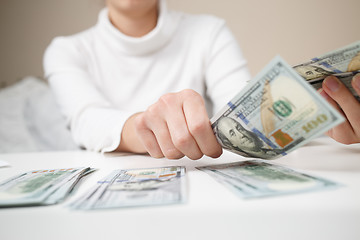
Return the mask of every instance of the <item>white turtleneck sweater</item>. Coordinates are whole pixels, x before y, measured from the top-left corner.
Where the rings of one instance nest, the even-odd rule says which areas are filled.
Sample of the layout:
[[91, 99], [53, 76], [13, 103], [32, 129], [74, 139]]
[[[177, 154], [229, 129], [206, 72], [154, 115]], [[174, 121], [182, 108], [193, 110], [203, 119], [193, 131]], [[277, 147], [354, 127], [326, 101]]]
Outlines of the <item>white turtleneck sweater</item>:
[[180, 91], [184, 89], [193, 89], [202, 95], [213, 111], [210, 115], [224, 106], [246, 83], [250, 77], [246, 66], [246, 62], [235, 39], [227, 27], [224, 20], [209, 15], [193, 15], [167, 10], [164, 0], [160, 0], [160, 13], [157, 25], [151, 32], [140, 38], [129, 37], [123, 34], [112, 25], [108, 17], [107, 9], [102, 10], [99, 15], [98, 23], [93, 27], [83, 32], [71, 36], [55, 38], [45, 52], [44, 61], [45, 76], [54, 92], [61, 110], [66, 117], [74, 139], [76, 143], [90, 150], [106, 152], [115, 150], [120, 143], [121, 131], [126, 120], [136, 112], [144, 111], [161, 96], [166, 93]]

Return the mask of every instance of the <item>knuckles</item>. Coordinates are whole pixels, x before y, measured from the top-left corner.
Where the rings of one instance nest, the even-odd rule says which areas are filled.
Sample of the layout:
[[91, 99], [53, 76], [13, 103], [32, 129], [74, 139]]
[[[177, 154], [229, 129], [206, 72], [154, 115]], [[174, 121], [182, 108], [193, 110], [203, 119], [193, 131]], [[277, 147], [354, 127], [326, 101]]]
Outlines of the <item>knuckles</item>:
[[[177, 106], [181, 106], [186, 102], [191, 105], [192, 104], [204, 104], [204, 101], [200, 94], [193, 90], [189, 89], [186, 89], [176, 93], [168, 93], [163, 95], [144, 112], [135, 118], [135, 127], [139, 130], [145, 129], [151, 127], [152, 123], [157, 122], [163, 118], [166, 111]], [[184, 132], [179, 132], [173, 136], [171, 140], [174, 147], [170, 149], [161, 149], [162, 154], [150, 152], [153, 157], [160, 157], [164, 156], [169, 159], [179, 159], [185, 156], [184, 152], [194, 144], [194, 136], [205, 134], [210, 123], [208, 118], [194, 120], [188, 123], [188, 131]], [[186, 156], [191, 159], [196, 160], [201, 158], [204, 154], [200, 151], [196, 153], [192, 153], [191, 156]], [[222, 153], [214, 149], [210, 155], [217, 157]], [[147, 145], [151, 145], [148, 142]]]
[[161, 112], [161, 108], [163, 108], [159, 105], [161, 104], [155, 103], [148, 107], [148, 108], [145, 113], [144, 117], [147, 118], [156, 118], [159, 114]]
[[155, 103], [148, 108], [148, 111], [156, 113], [160, 111], [164, 111], [164, 109], [169, 108], [173, 108], [174, 106], [181, 105], [183, 101], [190, 100], [195, 102], [200, 102], [204, 105], [204, 101], [200, 94], [195, 91], [191, 89], [186, 89], [176, 93], [168, 93], [161, 96], [156, 103]]
[[140, 114], [137, 116], [136, 117], [134, 120], [135, 128], [138, 129], [143, 129], [146, 125], [146, 123], [143, 112], [142, 114]]
[[192, 136], [189, 134], [181, 134], [181, 135], [174, 137], [173, 138], [173, 142], [176, 148], [177, 147], [179, 149], [183, 149], [187, 148], [192, 141], [190, 140], [192, 140]]
[[158, 101], [157, 104], [159, 107], [171, 107], [178, 102], [178, 98], [176, 93], [168, 93], [166, 94], [161, 96]]
[[188, 124], [188, 128], [190, 132], [193, 136], [201, 135], [201, 134], [205, 133], [206, 130], [209, 126], [209, 121], [203, 120], [194, 122]]
[[183, 99], [194, 98], [198, 99], [202, 99], [201, 95], [195, 91], [191, 89], [185, 89], [179, 92], [179, 93], [182, 97]]

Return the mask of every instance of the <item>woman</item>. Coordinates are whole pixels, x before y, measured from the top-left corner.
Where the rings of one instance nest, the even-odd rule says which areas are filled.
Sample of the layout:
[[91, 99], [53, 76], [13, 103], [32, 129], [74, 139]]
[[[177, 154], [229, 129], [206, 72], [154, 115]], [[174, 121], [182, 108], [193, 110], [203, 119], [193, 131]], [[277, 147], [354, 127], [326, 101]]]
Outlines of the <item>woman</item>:
[[105, 152], [120, 151], [139, 153], [149, 153], [152, 157], [176, 159], [186, 156], [192, 159], [198, 159], [205, 155], [217, 158], [223, 152], [212, 131], [206, 108], [217, 111], [242, 88], [250, 77], [243, 57], [236, 41], [222, 20], [212, 16], [202, 15], [191, 15], [168, 10], [164, 0], [107, 0], [105, 9], [100, 12], [98, 23], [94, 27], [73, 36], [55, 38], [47, 50], [44, 59], [45, 74], [58, 100], [60, 106], [66, 117], [75, 141], [86, 149]]
[[[73, 36], [55, 38], [47, 50], [44, 57], [45, 75], [54, 91], [61, 109], [66, 117], [75, 141], [86, 149], [105, 152], [120, 151], [139, 153], [147, 153], [156, 158], [165, 157], [171, 159], [177, 159], [186, 156], [192, 159], [198, 159], [205, 155], [212, 157], [221, 156], [222, 150], [212, 131], [208, 115], [218, 110], [242, 88], [250, 77], [242, 54], [234, 38], [222, 20], [215, 17], [204, 15], [191, 15], [167, 10], [165, 0], [107, 0], [105, 9], [100, 12], [98, 22], [94, 27]], [[335, 100], [343, 109], [349, 121], [330, 132], [330, 136], [343, 143], [360, 142], [360, 110], [359, 103], [350, 101], [346, 89], [339, 82], [340, 91], [325, 87], [333, 81], [327, 79], [322, 95], [329, 98], [336, 108]]]

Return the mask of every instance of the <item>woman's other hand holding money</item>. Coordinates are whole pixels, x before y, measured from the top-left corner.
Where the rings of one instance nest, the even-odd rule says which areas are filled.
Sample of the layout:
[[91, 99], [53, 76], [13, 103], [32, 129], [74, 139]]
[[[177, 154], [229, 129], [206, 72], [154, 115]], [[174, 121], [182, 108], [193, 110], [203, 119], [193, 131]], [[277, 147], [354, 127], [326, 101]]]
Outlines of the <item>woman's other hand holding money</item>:
[[[327, 135], [331, 137], [337, 141], [341, 143], [347, 144], [360, 143], [360, 104], [359, 102], [339, 79], [333, 76], [328, 76], [324, 81], [320, 93], [326, 100], [340, 112], [342, 113], [346, 120], [345, 122], [335, 127], [327, 132]], [[360, 74], [353, 76], [352, 85], [356, 92], [360, 95]]]

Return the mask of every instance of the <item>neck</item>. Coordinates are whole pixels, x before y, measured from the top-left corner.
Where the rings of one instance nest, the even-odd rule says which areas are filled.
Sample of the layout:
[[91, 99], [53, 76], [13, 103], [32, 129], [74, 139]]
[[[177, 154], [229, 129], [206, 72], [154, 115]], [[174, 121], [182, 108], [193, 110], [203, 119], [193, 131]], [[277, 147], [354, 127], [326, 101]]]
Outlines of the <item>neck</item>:
[[112, 24], [119, 30], [124, 34], [133, 37], [141, 37], [153, 30], [156, 26], [158, 18], [158, 8], [156, 7], [140, 13], [139, 12], [133, 13], [135, 12], [122, 12], [120, 15], [115, 8], [109, 8], [109, 18]]

